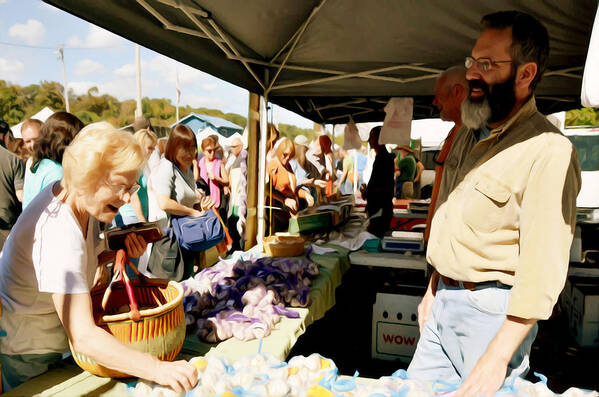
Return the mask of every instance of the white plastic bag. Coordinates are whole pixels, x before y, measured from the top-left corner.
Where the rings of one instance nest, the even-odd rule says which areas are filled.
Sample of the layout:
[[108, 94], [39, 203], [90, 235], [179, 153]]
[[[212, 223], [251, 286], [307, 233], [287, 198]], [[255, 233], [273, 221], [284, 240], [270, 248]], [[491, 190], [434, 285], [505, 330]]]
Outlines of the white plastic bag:
[[351, 117], [349, 123], [345, 125], [344, 132], [344, 139], [343, 148], [346, 150], [356, 149], [360, 149], [362, 144], [359, 133], [358, 128]]
[[599, 107], [599, 8], [598, 10], [595, 19], [588, 50], [581, 90], [581, 102], [584, 107]]
[[380, 144], [410, 145], [411, 126], [413, 110], [413, 98], [399, 98], [391, 98], [384, 109], [386, 114], [379, 139]]

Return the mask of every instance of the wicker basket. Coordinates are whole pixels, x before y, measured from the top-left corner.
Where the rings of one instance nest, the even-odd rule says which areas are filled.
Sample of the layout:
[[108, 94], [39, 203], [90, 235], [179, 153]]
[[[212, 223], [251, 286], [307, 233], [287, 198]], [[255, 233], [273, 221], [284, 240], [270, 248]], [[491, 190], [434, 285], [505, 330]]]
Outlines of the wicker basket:
[[274, 257], [290, 257], [302, 255], [305, 251], [304, 246], [305, 240], [299, 236], [277, 236], [275, 235], [264, 238], [264, 249], [267, 256]]
[[[182, 305], [183, 289], [181, 285], [173, 281], [149, 279], [142, 276], [138, 279], [134, 279], [129, 283], [139, 309], [140, 320], [132, 320], [132, 311], [121, 313], [123, 306], [129, 307], [130, 302], [125, 283], [121, 281], [110, 284], [110, 297], [106, 309], [102, 310], [102, 302], [107, 288], [95, 289], [91, 293], [94, 317], [96, 324], [104, 329], [126, 345], [137, 350], [149, 353], [163, 361], [173, 361], [182, 348], [186, 331], [184, 310]], [[128, 377], [132, 375], [110, 369], [98, 364], [88, 357], [76, 352], [71, 345], [71, 351], [76, 362], [81, 368], [99, 376], [117, 378]]]

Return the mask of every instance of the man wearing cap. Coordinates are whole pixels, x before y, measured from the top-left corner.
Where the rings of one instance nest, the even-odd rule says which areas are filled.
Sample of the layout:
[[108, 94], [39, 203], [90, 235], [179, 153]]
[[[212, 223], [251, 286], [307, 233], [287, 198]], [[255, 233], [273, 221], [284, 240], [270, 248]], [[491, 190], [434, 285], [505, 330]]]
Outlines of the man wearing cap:
[[396, 183], [395, 198], [408, 199], [414, 197], [414, 180], [417, 170], [417, 163], [415, 158], [413, 149], [408, 146], [400, 146], [396, 166], [395, 173]]
[[548, 319], [566, 281], [570, 246], [576, 221], [576, 199], [581, 183], [577, 153], [569, 140], [536, 109], [534, 90], [546, 67], [550, 42], [546, 28], [532, 16], [518, 11], [505, 11], [486, 15], [481, 22], [482, 31], [466, 63], [469, 92], [462, 105], [462, 121], [470, 130], [480, 130], [480, 139], [468, 155], [459, 172], [457, 185], [434, 215], [427, 252], [427, 260], [435, 269], [424, 298], [418, 309], [421, 336], [408, 372], [411, 377], [424, 380], [438, 379], [460, 386], [454, 397], [492, 395], [502, 386], [507, 375], [524, 376], [527, 372], [531, 345], [535, 338], [538, 320]]
[[136, 132], [143, 129], [154, 132], [153, 128], [149, 119], [143, 116], [139, 116], [134, 119], [133, 124], [133, 128], [134, 132]]
[[[23, 196], [24, 175], [25, 171], [23, 162], [15, 155], [3, 147], [0, 147], [0, 250], [2, 249], [5, 241], [11, 229], [21, 212], [21, 203]], [[11, 132], [8, 124], [0, 119], [0, 134], [3, 136]]]

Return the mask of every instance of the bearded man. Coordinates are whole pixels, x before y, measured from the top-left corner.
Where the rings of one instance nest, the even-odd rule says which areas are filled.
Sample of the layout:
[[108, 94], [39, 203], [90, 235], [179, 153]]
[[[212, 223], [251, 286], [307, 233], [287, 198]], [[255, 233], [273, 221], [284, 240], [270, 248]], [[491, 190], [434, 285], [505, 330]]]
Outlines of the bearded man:
[[426, 380], [437, 379], [462, 384], [454, 396], [493, 395], [502, 385], [507, 375], [525, 375], [528, 370], [528, 356], [537, 331], [536, 321], [549, 318], [565, 282], [576, 216], [576, 199], [581, 183], [577, 154], [572, 145], [536, 108], [534, 90], [545, 69], [549, 52], [549, 40], [546, 28], [532, 16], [518, 11], [504, 11], [483, 16], [481, 33], [469, 57], [465, 61], [470, 92], [462, 104], [462, 121], [477, 137], [478, 141], [466, 158], [459, 171], [457, 186], [434, 216], [427, 252], [427, 260], [436, 269], [418, 311], [423, 327], [417, 349], [408, 371], [411, 377]]

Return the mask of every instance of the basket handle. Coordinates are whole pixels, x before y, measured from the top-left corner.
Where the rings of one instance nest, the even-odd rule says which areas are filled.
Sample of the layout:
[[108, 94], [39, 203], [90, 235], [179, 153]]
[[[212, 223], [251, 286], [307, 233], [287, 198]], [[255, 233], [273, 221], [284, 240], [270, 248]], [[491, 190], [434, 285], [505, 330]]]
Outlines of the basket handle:
[[117, 250], [114, 266], [114, 276], [104, 294], [102, 301], [102, 309], [105, 310], [110, 294], [111, 296], [113, 284], [122, 279], [124, 282], [129, 301], [130, 310], [129, 314], [130, 320], [139, 321], [141, 317], [130, 280], [126, 273], [125, 269], [127, 262], [138, 276], [140, 274], [136, 267], [129, 261], [124, 249]]

